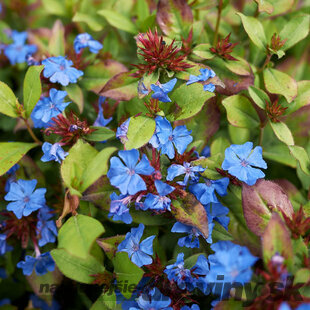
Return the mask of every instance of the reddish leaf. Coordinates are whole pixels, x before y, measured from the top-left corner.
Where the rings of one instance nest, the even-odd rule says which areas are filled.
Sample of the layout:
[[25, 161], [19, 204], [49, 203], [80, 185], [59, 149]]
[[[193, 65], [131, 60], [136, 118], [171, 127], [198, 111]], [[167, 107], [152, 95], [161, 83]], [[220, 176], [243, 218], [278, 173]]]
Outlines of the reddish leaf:
[[249, 186], [244, 183], [242, 190], [242, 203], [244, 216], [248, 227], [253, 232], [260, 237], [262, 235], [267, 225], [273, 211], [282, 212], [286, 214], [290, 219], [293, 214], [293, 209], [292, 205], [287, 196], [283, 190], [280, 186], [273, 182], [261, 179], [253, 186]]
[[184, 192], [184, 198], [181, 200], [173, 201], [173, 207], [172, 212], [175, 217], [177, 221], [192, 226], [196, 228], [203, 234], [206, 239], [209, 235], [208, 226], [208, 220], [206, 212], [204, 206], [191, 194]]

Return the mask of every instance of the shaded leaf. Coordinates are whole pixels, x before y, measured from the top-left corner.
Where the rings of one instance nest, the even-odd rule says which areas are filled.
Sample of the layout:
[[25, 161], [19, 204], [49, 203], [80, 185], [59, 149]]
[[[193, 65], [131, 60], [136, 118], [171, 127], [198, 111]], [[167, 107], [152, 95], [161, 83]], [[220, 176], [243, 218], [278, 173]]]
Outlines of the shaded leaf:
[[83, 92], [80, 87], [76, 84], [71, 84], [66, 87], [65, 86], [65, 91], [67, 91], [69, 98], [78, 106], [80, 114], [81, 113], [83, 112], [84, 104], [84, 97]]
[[294, 145], [294, 139], [292, 134], [290, 130], [285, 123], [281, 122], [271, 122], [270, 120], [270, 124], [275, 134], [280, 141], [288, 145]]
[[53, 26], [50, 41], [49, 39], [48, 52], [53, 56], [64, 56], [65, 54], [65, 48], [64, 27], [61, 21], [57, 19]]
[[0, 113], [2, 113], [8, 116], [13, 117], [18, 117], [18, 110], [20, 106], [20, 105], [16, 97], [10, 87], [8, 86], [4, 83], [0, 81]]
[[112, 130], [106, 127], [102, 127], [90, 126], [91, 129], [96, 129], [96, 130], [89, 134], [85, 136], [85, 140], [99, 142], [105, 141], [107, 140], [115, 137], [115, 132]]
[[104, 251], [110, 260], [112, 260], [115, 255], [116, 254], [118, 245], [125, 239], [125, 235], [118, 235], [113, 237], [103, 238], [97, 239], [97, 243]]
[[250, 86], [248, 89], [249, 94], [252, 99], [257, 106], [264, 110], [265, 110], [266, 105], [266, 101], [269, 102], [270, 102], [270, 100], [267, 94], [262, 90], [254, 86]]
[[306, 151], [303, 147], [295, 145], [291, 145], [293, 146], [289, 146], [289, 148], [290, 152], [299, 163], [301, 169], [305, 174], [310, 175], [310, 160], [308, 155]]

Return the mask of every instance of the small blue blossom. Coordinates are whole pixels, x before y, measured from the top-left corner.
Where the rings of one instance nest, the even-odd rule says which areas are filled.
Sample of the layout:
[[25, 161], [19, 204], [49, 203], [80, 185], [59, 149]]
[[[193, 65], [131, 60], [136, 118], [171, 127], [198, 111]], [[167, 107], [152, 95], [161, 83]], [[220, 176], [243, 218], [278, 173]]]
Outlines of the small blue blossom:
[[139, 298], [137, 300], [138, 307], [132, 307], [128, 309], [131, 310], [141, 310], [139, 309], [146, 310], [174, 310], [169, 306], [171, 303], [171, 299], [168, 297], [163, 295], [158, 289], [159, 288], [153, 288], [149, 294], [141, 294]]
[[163, 271], [167, 274], [169, 281], [174, 280], [177, 284], [180, 289], [187, 289], [191, 291], [195, 288], [196, 284], [196, 279], [192, 277], [191, 271], [189, 269], [185, 269], [184, 264], [184, 253], [179, 253], [176, 261], [174, 264], [166, 266], [166, 269]]
[[18, 32], [14, 30], [13, 29], [11, 36], [13, 40], [13, 43], [5, 47], [4, 53], [9, 60], [12, 65], [16, 64], [17, 63], [24, 63], [26, 60], [27, 55], [31, 55], [37, 51], [37, 47], [34, 45], [29, 45], [25, 44], [28, 36], [27, 32]]
[[12, 201], [7, 206], [7, 211], [13, 211], [17, 218], [20, 219], [24, 216], [27, 216], [33, 212], [45, 206], [46, 201], [45, 198], [46, 188], [41, 188], [34, 190], [37, 184], [37, 180], [23, 180], [19, 179], [17, 182], [11, 183], [9, 191], [4, 198], [7, 201]]
[[4, 255], [5, 253], [13, 250], [13, 247], [7, 244], [6, 240], [7, 236], [6, 234], [0, 234], [0, 256]]
[[221, 204], [220, 202], [216, 203], [210, 203], [205, 206], [206, 211], [208, 216], [208, 219], [212, 221], [214, 220], [218, 222], [220, 224], [227, 230], [228, 230], [228, 225], [230, 220], [228, 216], [225, 216], [229, 213], [229, 209]]
[[188, 146], [193, 140], [192, 136], [190, 136], [191, 132], [187, 130], [186, 126], [182, 125], [177, 127], [173, 129], [170, 123], [167, 119], [160, 117], [162, 116], [157, 116], [155, 120], [156, 122], [156, 127], [155, 132], [153, 136], [149, 142], [151, 143], [153, 147], [161, 150], [162, 154], [166, 154], [170, 159], [173, 159], [175, 155], [175, 147], [179, 154], [183, 154]]
[[[310, 308], [310, 303], [305, 303], [301, 304], [297, 307], [296, 306], [295, 310], [309, 310]], [[279, 308], [277, 309], [280, 310], [292, 310], [292, 309], [288, 303], [286, 302], [282, 302]]]
[[162, 102], [171, 102], [171, 100], [168, 96], [168, 93], [171, 92], [175, 85], [177, 81], [177, 79], [175, 78], [164, 84], [160, 84], [159, 82], [159, 85], [151, 84], [151, 90], [155, 92], [150, 96], [154, 99], [157, 99]]
[[201, 152], [200, 157], [204, 157], [207, 158], [211, 156], [211, 150], [209, 146], [205, 146], [203, 150]]
[[116, 134], [116, 138], [120, 139], [120, 140], [124, 145], [128, 139], [127, 136], [127, 135], [130, 119], [129, 117], [127, 120], [120, 125], [117, 129]]
[[226, 170], [232, 175], [236, 177], [240, 180], [251, 186], [256, 183], [257, 179], [265, 177], [265, 174], [259, 169], [253, 168], [252, 166], [261, 168], [266, 169], [267, 165], [262, 156], [262, 149], [260, 146], [256, 146], [253, 151], [253, 142], [247, 142], [242, 145], [232, 145], [225, 150], [225, 158], [222, 164], [222, 169]]
[[148, 94], [149, 92], [149, 90], [148, 90], [143, 82], [143, 78], [139, 80], [137, 90], [138, 90], [138, 94], [143, 96]]
[[168, 210], [171, 211], [170, 206], [171, 202], [170, 198], [166, 197], [166, 195], [167, 195], [174, 191], [175, 188], [159, 180], [155, 180], [155, 186], [157, 191], [159, 195], [156, 195], [149, 193], [147, 195], [142, 208], [143, 210], [147, 210], [147, 209], [159, 211], [164, 211]]
[[[1, 299], [0, 302], [0, 307], [4, 306], [5, 305], [10, 305], [11, 304], [11, 300], [8, 298], [3, 298], [5, 299]], [[4, 307], [3, 309], [5, 309]]]
[[66, 91], [59, 91], [53, 88], [49, 91], [49, 97], [44, 97], [40, 100], [38, 102], [31, 113], [31, 117], [33, 121], [35, 129], [36, 128], [48, 127], [51, 120], [59, 114], [64, 111], [64, 110], [71, 102], [64, 102], [64, 98], [68, 95]]
[[72, 67], [73, 63], [71, 60], [67, 60], [64, 56], [60, 56], [56, 57], [51, 57], [41, 61], [44, 66], [43, 74], [45, 78], [49, 78], [52, 83], [59, 83], [63, 86], [67, 86], [70, 83], [76, 83], [78, 78], [82, 76], [84, 73], [76, 68]]
[[12, 166], [6, 173], [6, 174], [11, 175], [15, 174], [16, 172], [20, 167], [18, 164], [16, 164]]
[[111, 122], [112, 118], [112, 117], [105, 119], [103, 113], [103, 106], [102, 106], [105, 100], [105, 97], [101, 96], [99, 98], [98, 109], [99, 107], [98, 115], [93, 125], [94, 126], [104, 127], [108, 125]]
[[53, 144], [46, 142], [44, 142], [42, 146], [42, 150], [44, 153], [44, 154], [41, 158], [41, 162], [55, 161], [59, 163], [61, 163], [69, 153], [64, 151], [59, 143], [55, 143]]
[[99, 51], [104, 46], [98, 41], [93, 39], [91, 35], [87, 33], [83, 33], [78, 35], [77, 35], [74, 41], [74, 48], [76, 53], [80, 53], [81, 50], [87, 47], [89, 47], [90, 52], [97, 54]]
[[17, 164], [14, 165], [5, 173], [10, 176], [8, 178], [6, 181], [5, 186], [5, 192], [9, 192], [11, 183], [16, 182], [17, 178], [16, 175], [16, 171], [21, 167]]
[[57, 229], [55, 223], [55, 221], [51, 219], [53, 217], [52, 210], [46, 206], [42, 208], [41, 208], [38, 213], [38, 220], [36, 228], [37, 232], [37, 234], [40, 238], [39, 237], [38, 245], [41, 247], [47, 244], [48, 243], [54, 243], [56, 240], [57, 233]]
[[179, 239], [177, 244], [181, 247], [195, 248], [199, 248], [199, 236], [203, 236], [201, 232], [196, 228], [195, 227], [178, 222], [176, 222], [173, 226], [171, 230], [171, 232], [178, 233], [187, 233], [188, 235]]
[[225, 178], [227, 177], [217, 180], [213, 180], [205, 179], [205, 183], [198, 183], [190, 186], [189, 189], [191, 193], [193, 193], [200, 202], [205, 205], [211, 202], [218, 202], [218, 199], [214, 192], [216, 192], [221, 196], [227, 195], [227, 189], [229, 182], [229, 178]]
[[114, 221], [122, 221], [127, 224], [133, 223], [132, 222], [132, 218], [129, 212], [128, 204], [129, 204], [131, 200], [131, 196], [121, 195], [117, 196], [117, 194], [113, 192], [110, 196], [111, 201], [110, 208], [110, 212], [108, 216], [113, 218]]
[[194, 305], [188, 306], [187, 305], [182, 307], [180, 310], [200, 310], [200, 307], [196, 304], [192, 304]]
[[32, 294], [30, 297], [33, 307], [37, 309], [44, 310], [60, 310], [61, 308], [58, 302], [54, 299], [53, 298], [52, 303], [51, 305], [47, 304], [47, 302], [37, 296], [38, 295]]
[[25, 261], [22, 261], [18, 262], [17, 267], [22, 269], [23, 270], [23, 274], [28, 276], [32, 274], [34, 268], [37, 275], [43, 275], [55, 269], [55, 263], [52, 257], [49, 252], [47, 252], [42, 254], [35, 258], [31, 256], [27, 255], [26, 254]]
[[235, 282], [242, 283], [242, 284], [250, 281], [252, 276], [252, 272], [251, 268], [258, 259], [252, 255], [247, 248], [233, 243], [229, 241], [220, 241], [211, 245], [211, 249], [215, 252], [215, 254], [209, 255], [208, 258], [210, 266], [210, 272], [208, 273], [207, 280], [208, 282], [213, 283], [217, 280], [218, 275], [224, 276], [223, 282], [227, 283], [228, 282], [234, 283]]
[[[213, 70], [206, 68], [204, 68], [199, 70], [201, 74], [197, 76], [191, 75], [187, 83], [185, 84], [189, 85], [198, 82], [205, 82], [210, 78], [212, 78], [216, 76], [215, 72]], [[208, 83], [203, 86], [204, 91], [214, 92], [215, 88], [215, 85], [211, 83]]]
[[186, 186], [190, 177], [192, 181], [198, 181], [199, 179], [200, 178], [196, 176], [196, 173], [199, 173], [204, 171], [205, 169], [199, 165], [197, 166], [193, 166], [189, 163], [185, 162], [184, 161], [183, 166], [178, 164], [173, 164], [168, 168], [167, 173], [167, 178], [165, 178], [169, 181], [171, 181], [176, 177], [185, 174], [184, 181], [180, 184]]
[[[146, 185], [140, 175], [150, 175], [154, 172], [154, 168], [150, 164], [150, 163], [145, 154], [142, 155], [142, 159], [138, 162], [139, 158], [139, 151], [134, 149], [133, 150], [123, 151], [119, 151], [118, 154], [120, 158], [116, 157], [112, 157], [110, 161], [110, 169], [107, 174], [111, 184], [119, 189], [123, 195], [129, 194], [133, 195], [142, 190], [146, 190]], [[119, 159], [121, 158], [123, 162]]]
[[151, 255], [153, 255], [153, 242], [155, 235], [149, 237], [145, 239], [140, 243], [140, 240], [142, 237], [144, 229], [144, 225], [140, 224], [137, 228], [132, 228], [131, 231], [126, 234], [125, 239], [120, 243], [118, 247], [118, 251], [123, 252], [127, 252], [130, 259], [135, 264], [140, 267], [144, 265], [148, 265], [152, 263], [152, 259]]

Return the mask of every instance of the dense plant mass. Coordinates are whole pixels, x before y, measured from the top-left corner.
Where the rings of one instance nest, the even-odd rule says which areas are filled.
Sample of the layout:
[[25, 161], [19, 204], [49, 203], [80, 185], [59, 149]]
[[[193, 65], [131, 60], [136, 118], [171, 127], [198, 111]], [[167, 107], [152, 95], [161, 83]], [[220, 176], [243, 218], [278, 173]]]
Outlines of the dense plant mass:
[[0, 4], [0, 239], [0, 305], [5, 309], [127, 309], [219, 310], [232, 309], [301, 310], [310, 309], [310, 260], [309, 255], [310, 223], [310, 128], [309, 1], [297, 0], [239, 1], [213, 0], [6, 0]]

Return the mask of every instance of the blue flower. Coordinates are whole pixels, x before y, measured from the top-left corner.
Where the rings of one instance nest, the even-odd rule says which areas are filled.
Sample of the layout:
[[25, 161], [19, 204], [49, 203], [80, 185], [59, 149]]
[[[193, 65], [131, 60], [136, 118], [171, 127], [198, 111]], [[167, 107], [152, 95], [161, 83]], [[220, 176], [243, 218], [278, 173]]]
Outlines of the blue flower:
[[16, 175], [16, 171], [21, 167], [17, 164], [15, 164], [5, 173], [10, 176], [8, 178], [6, 181], [5, 186], [5, 192], [9, 192], [11, 183], [16, 182], [17, 178]]
[[171, 230], [171, 232], [180, 233], [187, 233], [188, 235], [179, 239], [177, 244], [181, 247], [195, 248], [199, 248], [199, 236], [203, 236], [201, 232], [196, 228], [195, 227], [178, 222], [176, 222], [173, 226]]
[[174, 147], [176, 148], [179, 154], [183, 154], [188, 146], [192, 141], [194, 139], [190, 135], [191, 131], [187, 130], [186, 126], [178, 126], [173, 130], [170, 122], [166, 119], [159, 116], [155, 118], [156, 123], [156, 127], [155, 132], [153, 136], [149, 142], [151, 143], [153, 147], [161, 150], [162, 154], [167, 154], [170, 159], [173, 159], [175, 155], [175, 151]]
[[0, 234], [0, 256], [4, 255], [5, 253], [13, 250], [13, 247], [7, 244], [6, 240], [7, 236], [6, 234]]
[[52, 143], [44, 142], [42, 146], [42, 150], [44, 153], [45, 154], [41, 157], [41, 161], [44, 162], [52, 161], [53, 160], [59, 163], [61, 163], [69, 153], [64, 151], [59, 143], [54, 143], [53, 145], [51, 144]]
[[196, 304], [192, 304], [191, 307], [186, 305], [187, 306], [183, 306], [180, 310], [200, 310], [200, 307]]
[[120, 139], [123, 144], [128, 140], [127, 135], [130, 119], [129, 117], [125, 122], [124, 122], [117, 128], [116, 135], [117, 138]]
[[233, 243], [229, 241], [219, 241], [219, 242], [212, 244], [211, 248], [215, 253], [208, 256], [210, 267], [210, 271], [208, 274], [207, 281], [211, 283], [215, 283], [219, 275], [224, 276], [223, 281], [224, 283], [231, 282], [237, 282], [242, 284], [250, 281], [252, 276], [252, 272], [251, 268], [258, 259], [252, 255], [247, 248]]
[[201, 152], [200, 157], [205, 157], [207, 158], [211, 156], [211, 151], [209, 146], [205, 146], [203, 150]]
[[217, 180], [213, 180], [205, 179], [205, 183], [198, 183], [190, 186], [189, 189], [196, 197], [201, 203], [205, 205], [211, 202], [218, 202], [218, 199], [214, 192], [216, 192], [221, 196], [227, 195], [227, 189], [229, 182], [229, 178], [225, 178], [227, 177]]
[[[228, 226], [230, 219], [228, 216], [225, 216], [229, 213], [229, 209], [228, 208], [223, 206], [220, 202], [216, 203], [210, 203], [205, 206], [206, 211], [208, 215], [208, 219], [212, 221], [215, 220], [220, 224], [227, 230], [228, 230]], [[211, 206], [212, 204], [212, 208]]]
[[148, 90], [143, 82], [143, 78], [139, 80], [137, 90], [138, 90], [138, 94], [143, 96], [148, 94], [149, 92], [149, 90]]
[[78, 35], [77, 35], [74, 41], [74, 48], [76, 53], [80, 53], [81, 50], [87, 47], [89, 47], [90, 52], [97, 54], [99, 51], [104, 46], [98, 41], [93, 39], [91, 35], [87, 33], [83, 33]]
[[[296, 306], [295, 310], [309, 310], [310, 308], [310, 303], [305, 303], [301, 304], [297, 307]], [[292, 309], [288, 303], [286, 302], [282, 302], [279, 308], [277, 309], [280, 310], [292, 310]]]
[[46, 59], [41, 62], [44, 66], [43, 74], [45, 78], [49, 78], [49, 79], [52, 83], [56, 83], [57, 82], [64, 86], [66, 86], [70, 83], [76, 83], [78, 78], [82, 76], [83, 72], [73, 67], [72, 68], [73, 63], [71, 60], [67, 60], [66, 58], [62, 56], [57, 56], [59, 57], [51, 57]]
[[49, 97], [44, 97], [40, 100], [38, 102], [31, 113], [31, 117], [33, 121], [35, 128], [48, 127], [50, 122], [53, 117], [55, 117], [63, 111], [71, 102], [64, 102], [64, 98], [68, 95], [66, 91], [59, 91], [53, 88], [49, 91]]
[[38, 220], [36, 228], [37, 232], [37, 234], [40, 238], [37, 244], [41, 247], [48, 243], [54, 243], [56, 240], [57, 233], [57, 229], [55, 223], [55, 221], [50, 219], [53, 217], [52, 210], [46, 206], [42, 208], [41, 208], [38, 213]]
[[61, 309], [59, 304], [54, 298], [51, 305], [47, 304], [47, 302], [37, 296], [38, 295], [32, 294], [30, 297], [33, 307], [37, 309], [46, 310], [59, 310]]
[[121, 195], [117, 196], [117, 194], [113, 192], [110, 196], [111, 201], [109, 217], [113, 217], [113, 220], [118, 221], [122, 221], [127, 224], [129, 224], [132, 222], [132, 218], [129, 212], [128, 204], [129, 204], [131, 200], [131, 196]]
[[133, 150], [123, 151], [118, 152], [119, 157], [123, 160], [123, 162], [117, 157], [112, 157], [110, 161], [110, 169], [107, 174], [111, 184], [119, 189], [123, 195], [129, 194], [133, 195], [142, 190], [146, 190], [146, 185], [145, 183], [139, 174], [146, 175], [150, 175], [154, 172], [154, 168], [150, 164], [145, 154], [143, 154], [142, 158], [138, 163], [139, 155], [139, 151], [134, 149]]
[[17, 164], [13, 165], [6, 173], [6, 174], [11, 175], [15, 174], [15, 172], [21, 167]]
[[195, 288], [196, 284], [196, 279], [192, 277], [191, 271], [189, 269], [185, 269], [184, 264], [184, 253], [179, 253], [176, 261], [174, 264], [166, 266], [166, 269], [163, 271], [167, 274], [169, 281], [174, 280], [177, 284], [180, 289], [187, 289], [191, 291]]
[[148, 193], [144, 202], [142, 209], [145, 210], [149, 209], [159, 211], [164, 211], [168, 210], [171, 211], [170, 207], [171, 201], [166, 195], [167, 195], [174, 191], [175, 188], [159, 180], [155, 180], [155, 186], [157, 191], [159, 195], [155, 195], [150, 193]]
[[17, 218], [20, 219], [24, 216], [28, 216], [28, 215], [44, 206], [46, 202], [45, 198], [46, 188], [41, 188], [34, 190], [37, 184], [37, 180], [23, 180], [19, 179], [17, 182], [11, 183], [9, 191], [4, 198], [7, 201], [12, 201], [7, 206], [7, 211], [13, 211]]
[[144, 265], [148, 265], [152, 263], [152, 257], [149, 255], [153, 255], [153, 242], [155, 235], [149, 237], [145, 239], [140, 243], [140, 240], [143, 234], [144, 229], [144, 225], [140, 224], [137, 228], [132, 228], [131, 231], [126, 234], [125, 239], [120, 243], [118, 247], [118, 251], [123, 252], [127, 252], [130, 259], [135, 264], [140, 267]]
[[[204, 68], [199, 70], [201, 74], [197, 76], [191, 75], [187, 83], [185, 84], [189, 85], [198, 82], [205, 82], [210, 78], [212, 78], [216, 76], [215, 72], [213, 70], [206, 68]], [[204, 91], [214, 92], [215, 88], [215, 85], [211, 83], [208, 83], [203, 86]]]
[[26, 60], [27, 55], [35, 53], [37, 51], [37, 47], [34, 45], [29, 45], [25, 44], [27, 39], [27, 32], [18, 32], [14, 30], [13, 29], [11, 36], [13, 40], [13, 43], [5, 47], [4, 53], [9, 60], [12, 65], [16, 64], [17, 63], [24, 63]]
[[153, 288], [149, 294], [141, 294], [139, 298], [137, 299], [138, 307], [132, 307], [128, 310], [141, 310], [139, 309], [146, 310], [155, 310], [153, 309], [160, 310], [174, 310], [170, 307], [168, 307], [171, 303], [171, 299], [168, 297], [163, 295], [158, 289], [159, 288]]
[[42, 254], [35, 258], [31, 256], [27, 255], [26, 254], [25, 261], [22, 261], [18, 262], [17, 267], [22, 269], [23, 270], [23, 274], [28, 276], [32, 274], [34, 268], [37, 275], [43, 275], [50, 271], [53, 271], [55, 268], [55, 263], [49, 252], [47, 252]]
[[99, 98], [98, 109], [99, 107], [98, 115], [93, 125], [93, 126], [97, 126], [104, 127], [108, 125], [111, 122], [112, 118], [112, 117], [105, 119], [103, 113], [103, 106], [102, 106], [105, 100], [105, 97], [101, 96]]
[[184, 161], [183, 166], [178, 164], [173, 164], [167, 169], [168, 174], [166, 180], [171, 181], [176, 177], [185, 174], [184, 181], [180, 184], [186, 186], [188, 182], [189, 178], [190, 178], [194, 181], [198, 181], [199, 179], [200, 178], [196, 176], [196, 173], [200, 172], [204, 172], [202, 171], [206, 170], [199, 165], [197, 166], [193, 166], [189, 163], [185, 162]]
[[151, 84], [151, 90], [155, 92], [150, 96], [154, 99], [157, 99], [162, 102], [171, 102], [171, 100], [168, 96], [167, 94], [172, 91], [177, 81], [177, 79], [175, 78], [164, 84], [160, 84], [159, 82], [159, 85]]
[[262, 149], [260, 146], [256, 146], [253, 151], [253, 142], [247, 142], [242, 145], [232, 145], [225, 150], [225, 158], [222, 164], [222, 169], [226, 170], [232, 175], [236, 177], [240, 180], [251, 186], [256, 183], [257, 179], [265, 177], [265, 174], [259, 169], [253, 168], [252, 166], [266, 169], [267, 165], [262, 156]]

